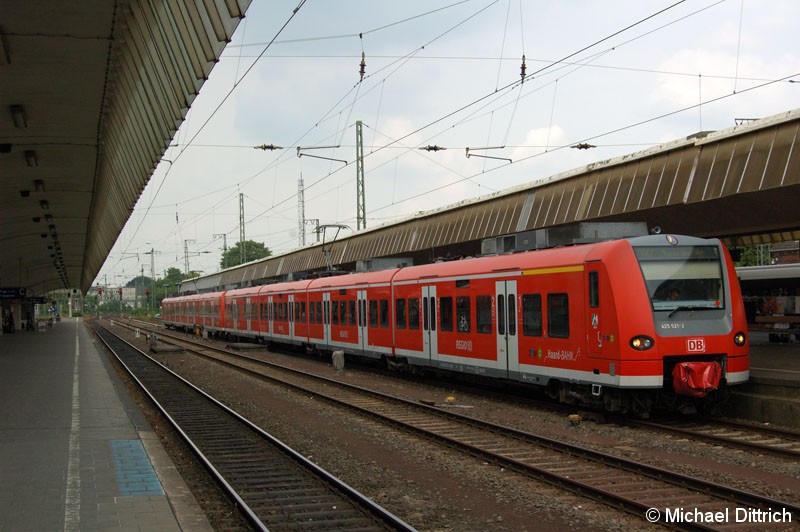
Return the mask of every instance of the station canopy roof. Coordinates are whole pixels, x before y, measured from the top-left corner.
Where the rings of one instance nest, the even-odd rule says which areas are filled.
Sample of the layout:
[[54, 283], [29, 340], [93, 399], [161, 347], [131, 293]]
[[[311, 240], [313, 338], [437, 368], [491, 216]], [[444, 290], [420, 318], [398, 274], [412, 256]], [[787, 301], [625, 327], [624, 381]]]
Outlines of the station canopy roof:
[[87, 290], [102, 265], [160, 159], [248, 6], [251, 0], [219, 0], [212, 2], [175, 2], [168, 0], [82, 0], [74, 3], [55, 0], [1, 1], [0, 7], [0, 287], [23, 287], [38, 294], [61, 288]]

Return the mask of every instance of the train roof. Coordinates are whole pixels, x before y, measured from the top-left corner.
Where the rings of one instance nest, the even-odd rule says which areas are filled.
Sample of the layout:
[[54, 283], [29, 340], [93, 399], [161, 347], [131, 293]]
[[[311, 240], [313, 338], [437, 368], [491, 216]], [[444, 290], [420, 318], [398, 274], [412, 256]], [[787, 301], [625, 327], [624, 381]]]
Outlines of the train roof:
[[531, 268], [550, 268], [583, 263], [597, 253], [612, 246], [627, 245], [626, 241], [612, 241], [522, 252], [488, 257], [474, 258], [409, 267], [399, 270], [393, 281], [403, 281], [424, 278], [463, 276], [499, 271], [512, 271]]
[[390, 269], [367, 272], [361, 272], [330, 277], [325, 277], [314, 280], [309, 287], [309, 290], [316, 290], [328, 288], [340, 288], [359, 285], [368, 283], [373, 284], [389, 283], [400, 269], [396, 268], [390, 268]]
[[280, 292], [289, 292], [306, 290], [312, 281], [307, 279], [305, 280], [284, 282], [264, 285], [257, 287], [259, 289], [258, 293], [261, 295]]

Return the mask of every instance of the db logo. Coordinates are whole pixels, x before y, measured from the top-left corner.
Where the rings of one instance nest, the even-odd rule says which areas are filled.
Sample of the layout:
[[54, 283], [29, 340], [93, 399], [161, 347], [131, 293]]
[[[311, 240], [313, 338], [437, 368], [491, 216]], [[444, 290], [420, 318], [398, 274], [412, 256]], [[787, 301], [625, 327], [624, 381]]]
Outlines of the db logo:
[[691, 353], [705, 352], [706, 348], [705, 341], [703, 338], [693, 338], [687, 340], [687, 351]]

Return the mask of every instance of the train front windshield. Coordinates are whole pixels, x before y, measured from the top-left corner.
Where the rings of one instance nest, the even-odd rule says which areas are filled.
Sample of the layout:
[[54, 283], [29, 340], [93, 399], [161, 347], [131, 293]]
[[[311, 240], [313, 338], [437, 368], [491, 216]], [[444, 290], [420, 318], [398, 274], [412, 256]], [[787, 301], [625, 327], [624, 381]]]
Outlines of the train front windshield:
[[638, 259], [645, 281], [652, 306], [655, 311], [706, 310], [725, 308], [721, 259], [719, 248], [715, 246], [645, 246], [633, 248]]

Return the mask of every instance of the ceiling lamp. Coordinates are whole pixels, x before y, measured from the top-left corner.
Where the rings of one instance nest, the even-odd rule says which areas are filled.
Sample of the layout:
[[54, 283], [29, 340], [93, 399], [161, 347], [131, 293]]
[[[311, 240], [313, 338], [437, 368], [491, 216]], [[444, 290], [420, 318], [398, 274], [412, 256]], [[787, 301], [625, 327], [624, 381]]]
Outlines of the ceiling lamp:
[[23, 105], [11, 105], [10, 109], [13, 121], [16, 128], [27, 128], [27, 119], [25, 111]]

